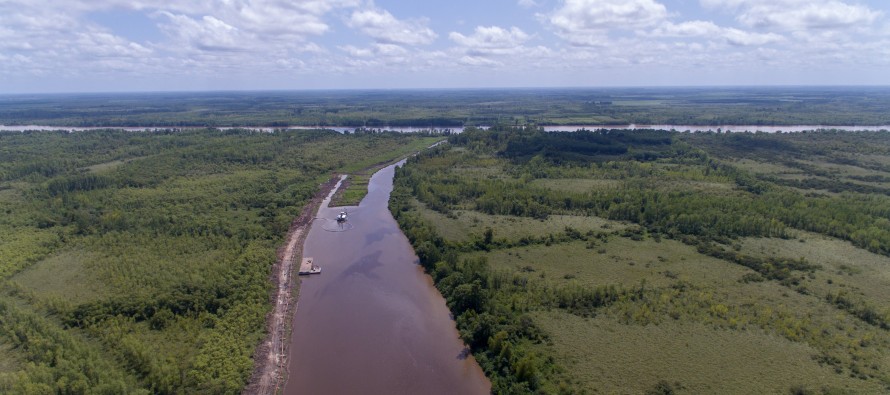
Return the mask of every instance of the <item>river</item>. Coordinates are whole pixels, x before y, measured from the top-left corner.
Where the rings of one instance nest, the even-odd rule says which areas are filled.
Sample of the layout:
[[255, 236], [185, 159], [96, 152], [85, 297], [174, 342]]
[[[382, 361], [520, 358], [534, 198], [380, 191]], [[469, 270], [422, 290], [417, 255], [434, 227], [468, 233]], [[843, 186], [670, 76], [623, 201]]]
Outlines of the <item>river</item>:
[[861, 131], [873, 131], [890, 130], [890, 125], [878, 126], [857, 126], [847, 125], [837, 126], [815, 125], [788, 125], [784, 126], [766, 125], [674, 125], [666, 124], [644, 125], [632, 124], [628, 125], [603, 126], [579, 125], [543, 126], [544, 130], [549, 132], [560, 131], [576, 131], [580, 129], [594, 130], [601, 129], [636, 130], [644, 130], [648, 129], [684, 132], [706, 132], [710, 131], [717, 132], [762, 132], [766, 133], [789, 132], [798, 132], [820, 130]]
[[[819, 125], [789, 125], [785, 126], [765, 125], [673, 125], [667, 124], [645, 125], [629, 124], [631, 125], [579, 125], [543, 126], [544, 130], [549, 132], [558, 131], [575, 131], [581, 129], [593, 130], [602, 129], [636, 130], [647, 129], [684, 131], [697, 132], [717, 131], [728, 132], [755, 132], [759, 131], [768, 133], [783, 132], [797, 132], [827, 129], [833, 129], [843, 131], [873, 131], [890, 130], [890, 125], [876, 126], [866, 126], [844, 125], [837, 126]], [[133, 132], [139, 132], [170, 129], [188, 130], [203, 129], [198, 127], [73, 127], [34, 125], [20, 125], [14, 126], [0, 125], [0, 131], [57, 130], [65, 130], [75, 132], [104, 129], [120, 129]], [[392, 127], [372, 128], [372, 130], [383, 130], [407, 133], [426, 131], [434, 131], [459, 133], [464, 129], [460, 127], [427, 126], [414, 126], [410, 127]], [[305, 130], [322, 128], [342, 133], [355, 131], [357, 127], [338, 127], [288, 126], [283, 129]], [[282, 128], [255, 126], [246, 126], [237, 128], [270, 133]], [[220, 127], [216, 129], [224, 130], [235, 129], [234, 127]], [[480, 126], [484, 129], [488, 126]]]
[[466, 352], [444, 300], [417, 262], [413, 249], [389, 211], [388, 205], [395, 165], [379, 170], [370, 180], [368, 194], [358, 207], [348, 207], [348, 222], [341, 226], [334, 220], [342, 208], [329, 208], [323, 203], [306, 239], [303, 253], [322, 268], [322, 273], [302, 278], [289, 351], [288, 377], [284, 394], [488, 394], [491, 385], [475, 360]]

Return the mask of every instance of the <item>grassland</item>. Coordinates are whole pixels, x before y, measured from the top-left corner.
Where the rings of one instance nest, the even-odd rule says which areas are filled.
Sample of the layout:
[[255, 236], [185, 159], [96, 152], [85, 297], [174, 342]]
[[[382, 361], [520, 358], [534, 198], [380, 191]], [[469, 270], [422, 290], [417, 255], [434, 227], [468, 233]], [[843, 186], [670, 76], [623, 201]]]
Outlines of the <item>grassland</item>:
[[[890, 199], [875, 189], [883, 186], [890, 138], [881, 133], [771, 135], [661, 134], [627, 137], [612, 131], [610, 137], [542, 134], [524, 129], [511, 129], [507, 135], [499, 131], [475, 132], [451, 138], [452, 146], [416, 158], [398, 173], [391, 207], [455, 314], [460, 332], [492, 379], [495, 392], [510, 393], [884, 393], [890, 390], [890, 257], [885, 245]], [[824, 179], [825, 183], [787, 185], [781, 174]], [[629, 145], [625, 154], [617, 154], [616, 141]]]
[[579, 387], [590, 388], [590, 393], [616, 394], [640, 394], [657, 387], [659, 382], [667, 382], [678, 393], [704, 394], [767, 393], [786, 393], [781, 389], [794, 387], [815, 390], [826, 388], [857, 393], [880, 393], [881, 389], [839, 376], [830, 368], [819, 364], [811, 357], [819, 351], [804, 344], [791, 342], [768, 333], [753, 331], [739, 331], [716, 328], [701, 324], [678, 321], [670, 321], [656, 325], [636, 326], [624, 325], [609, 317], [601, 316], [587, 319], [570, 314], [552, 311], [534, 314], [535, 319], [551, 336], [552, 346], [542, 346], [542, 352], [555, 354], [564, 363], [568, 372], [577, 382]]
[[[469, 210], [456, 210], [447, 215], [431, 210], [422, 210], [421, 214], [425, 220], [436, 224], [437, 230], [442, 237], [451, 242], [464, 242], [479, 238], [488, 229], [492, 229], [495, 236], [500, 239], [511, 240], [527, 237], [560, 232], [569, 226], [584, 232], [605, 229], [622, 229], [628, 225], [623, 223], [595, 218], [584, 218], [567, 215], [556, 215], [550, 216], [546, 219], [538, 219], [498, 215], [488, 215]], [[417, 202], [418, 206], [423, 207], [422, 203]]]
[[109, 130], [73, 133], [44, 132], [0, 133], [0, 228], [0, 392], [12, 394], [61, 393], [131, 394], [240, 393], [252, 371], [254, 350], [264, 334], [266, 314], [271, 310], [269, 276], [279, 247], [292, 220], [317, 189], [335, 173], [401, 157], [429, 141], [421, 136], [389, 134], [344, 135], [327, 131], [257, 133], [240, 130], [198, 130], [174, 133], [135, 133]]

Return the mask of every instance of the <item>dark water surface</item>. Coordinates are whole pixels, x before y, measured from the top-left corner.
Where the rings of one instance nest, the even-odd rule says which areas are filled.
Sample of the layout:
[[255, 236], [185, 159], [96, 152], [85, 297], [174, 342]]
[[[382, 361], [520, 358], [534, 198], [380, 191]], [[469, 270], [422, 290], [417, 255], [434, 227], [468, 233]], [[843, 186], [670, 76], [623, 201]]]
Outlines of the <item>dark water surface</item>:
[[303, 277], [293, 326], [285, 394], [484, 394], [490, 392], [490, 384], [473, 358], [467, 357], [444, 300], [420, 266], [410, 244], [398, 227], [387, 207], [395, 166], [389, 166], [375, 174], [370, 181], [368, 194], [358, 207], [350, 207], [348, 223], [341, 230], [334, 220], [341, 208], [327, 208], [324, 203], [306, 239], [304, 254], [322, 267], [322, 274]]

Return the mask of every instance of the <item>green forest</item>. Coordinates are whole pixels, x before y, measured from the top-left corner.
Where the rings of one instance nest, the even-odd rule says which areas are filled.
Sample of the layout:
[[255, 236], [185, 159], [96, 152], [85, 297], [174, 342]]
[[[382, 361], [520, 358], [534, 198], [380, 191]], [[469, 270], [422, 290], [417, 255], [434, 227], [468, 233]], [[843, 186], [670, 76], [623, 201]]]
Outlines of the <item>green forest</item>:
[[147, 133], [110, 130], [83, 132], [0, 132], [0, 278], [0, 392], [11, 394], [145, 394], [240, 393], [253, 369], [253, 352], [265, 333], [265, 315], [271, 310], [269, 277], [279, 248], [290, 224], [308, 200], [335, 174], [360, 169], [402, 157], [431, 144], [437, 138], [393, 133], [342, 134], [329, 131], [278, 131], [263, 134], [246, 130], [201, 129]]
[[0, 95], [0, 125], [40, 125], [78, 127], [249, 127], [336, 126], [357, 128], [409, 127], [459, 129], [466, 126], [505, 124], [518, 125], [771, 125], [890, 125], [890, 89], [883, 87], [734, 87], [640, 88], [485, 89], [280, 91], [86, 94]]
[[780, 393], [813, 394], [878, 393], [890, 391], [890, 162], [890, 133], [824, 131], [800, 133], [693, 133], [605, 130], [548, 133], [534, 126], [499, 125], [488, 130], [470, 128], [450, 138], [448, 143], [413, 158], [398, 172], [389, 206], [454, 314], [461, 335], [491, 380], [494, 393]]

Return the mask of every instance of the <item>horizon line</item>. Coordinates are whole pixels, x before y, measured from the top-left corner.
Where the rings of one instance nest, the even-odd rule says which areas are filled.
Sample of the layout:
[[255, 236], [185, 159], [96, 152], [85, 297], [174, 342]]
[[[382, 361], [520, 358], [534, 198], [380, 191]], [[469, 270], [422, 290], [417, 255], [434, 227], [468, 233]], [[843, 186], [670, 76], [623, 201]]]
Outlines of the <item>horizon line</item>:
[[153, 90], [89, 91], [60, 91], [18, 92], [0, 93], [0, 97], [36, 95], [104, 95], [127, 94], [178, 94], [219, 93], [272, 93], [325, 92], [416, 92], [451, 91], [455, 92], [464, 91], [497, 91], [572, 90], [623, 90], [646, 89], [660, 90], [677, 89], [784, 89], [792, 88], [821, 89], [835, 89], [890, 88], [890, 84], [867, 85], [863, 84], [827, 84], [823, 85], [779, 84], [771, 85], [652, 85], [600, 86], [535, 86], [499, 87], [494, 86], [480, 87], [428, 87], [398, 88], [306, 88], [284, 89], [230, 89], [208, 90]]

